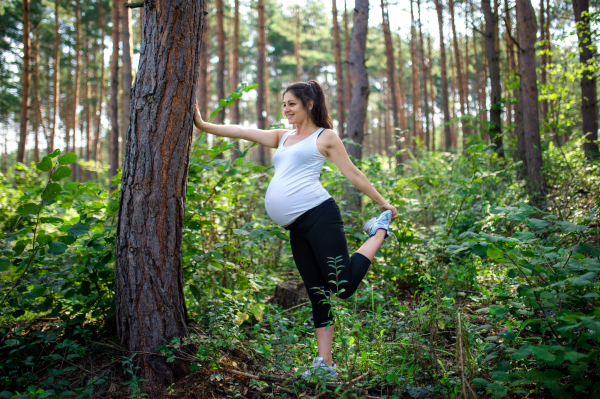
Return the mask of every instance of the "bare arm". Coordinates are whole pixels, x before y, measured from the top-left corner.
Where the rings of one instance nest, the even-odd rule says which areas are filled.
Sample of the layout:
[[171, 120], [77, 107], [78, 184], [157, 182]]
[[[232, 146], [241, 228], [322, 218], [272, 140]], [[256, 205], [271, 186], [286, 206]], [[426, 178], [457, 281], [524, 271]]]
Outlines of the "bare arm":
[[282, 135], [287, 131], [281, 129], [273, 130], [264, 130], [244, 127], [237, 125], [218, 125], [206, 122], [203, 121], [198, 108], [197, 104], [195, 104], [194, 119], [194, 123], [197, 128], [205, 132], [221, 137], [238, 138], [255, 142], [271, 148], [277, 148]]
[[391, 205], [380, 195], [367, 178], [352, 162], [349, 158], [342, 142], [338, 136], [332, 130], [325, 130], [318, 139], [318, 146], [321, 151], [325, 150], [328, 156], [331, 160], [340, 170], [344, 175], [355, 187], [374, 201], [383, 209], [388, 209], [392, 211], [392, 218], [396, 219], [398, 215], [395, 207]]

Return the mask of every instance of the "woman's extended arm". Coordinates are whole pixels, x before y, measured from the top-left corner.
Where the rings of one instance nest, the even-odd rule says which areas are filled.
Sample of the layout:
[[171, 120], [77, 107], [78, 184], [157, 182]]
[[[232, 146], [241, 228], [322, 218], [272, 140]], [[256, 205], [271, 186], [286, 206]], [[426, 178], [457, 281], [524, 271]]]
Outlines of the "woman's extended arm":
[[325, 149], [329, 158], [340, 170], [349, 181], [358, 189], [378, 204], [383, 210], [388, 209], [392, 211], [392, 220], [398, 217], [396, 208], [387, 202], [377, 191], [362, 172], [355, 166], [349, 158], [342, 142], [338, 136], [332, 130], [325, 130], [318, 139], [319, 149]]
[[206, 122], [203, 121], [198, 108], [197, 104], [195, 104], [194, 117], [194, 125], [200, 130], [218, 136], [232, 138], [239, 138], [255, 142], [271, 148], [277, 148], [281, 137], [285, 132], [285, 130], [263, 130], [252, 128], [243, 127], [238, 125], [218, 125]]

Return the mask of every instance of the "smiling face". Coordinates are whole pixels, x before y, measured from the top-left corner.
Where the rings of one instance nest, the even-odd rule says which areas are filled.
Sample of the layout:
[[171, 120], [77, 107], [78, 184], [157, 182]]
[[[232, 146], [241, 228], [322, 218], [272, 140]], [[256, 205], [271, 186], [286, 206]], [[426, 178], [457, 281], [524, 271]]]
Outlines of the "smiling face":
[[[295, 125], [303, 123], [309, 119], [309, 114], [308, 114], [310, 110], [303, 106], [302, 102], [295, 96], [290, 92], [285, 92], [283, 99], [283, 114], [287, 117], [289, 124]], [[309, 103], [309, 107], [313, 104]]]

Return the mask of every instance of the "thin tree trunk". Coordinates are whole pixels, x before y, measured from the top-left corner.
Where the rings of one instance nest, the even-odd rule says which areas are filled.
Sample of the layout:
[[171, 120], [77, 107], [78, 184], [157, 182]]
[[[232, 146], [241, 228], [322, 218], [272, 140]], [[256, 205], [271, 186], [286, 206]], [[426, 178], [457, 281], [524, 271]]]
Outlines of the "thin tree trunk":
[[407, 129], [406, 101], [406, 97], [404, 75], [404, 67], [402, 47], [402, 41], [399, 36], [398, 51], [398, 56], [399, 62], [398, 66], [399, 76], [399, 84], [400, 106], [400, 127], [403, 132]]
[[390, 99], [392, 96], [391, 89], [390, 91], [384, 81], [382, 85], [382, 95], [383, 99], [382, 103], [383, 107], [381, 109], [381, 115], [383, 128], [384, 148], [383, 155], [390, 156], [391, 139], [389, 114], [390, 108]]
[[336, 72], [336, 91], [337, 109], [338, 129], [338, 133], [341, 138], [343, 138], [345, 134], [345, 115], [344, 92], [344, 85], [342, 65], [340, 36], [337, 12], [336, 0], [332, 0], [333, 37]]
[[422, 131], [420, 127], [420, 85], [419, 70], [417, 42], [415, 22], [413, 10], [413, 0], [410, 0], [411, 12], [411, 49], [412, 83], [412, 139], [408, 147], [412, 146], [414, 151], [416, 149], [417, 137], [422, 140]]
[[[546, 44], [546, 28], [547, 20], [546, 22], [545, 0], [540, 0], [539, 18], [540, 40], [541, 44], [540, 69], [540, 85], [543, 91], [545, 91], [545, 87], [547, 83], [547, 65]], [[547, 116], [548, 110], [548, 103], [547, 99], [542, 99], [540, 102], [541, 108], [541, 112], [542, 126], [543, 126]]]
[[[182, 235], [193, 124], [192, 120], [202, 32], [203, 1], [183, 2], [176, 5], [166, 0], [156, 0], [153, 7], [147, 7], [144, 14], [144, 37], [136, 84], [133, 91], [129, 131], [130, 139], [126, 143], [115, 251], [115, 303], [118, 337], [122, 347], [129, 351], [158, 352], [158, 347], [177, 338], [188, 337], [186, 326], [187, 312], [184, 299], [182, 261]], [[141, 377], [149, 385], [166, 385], [189, 371], [189, 365], [178, 361], [169, 364], [164, 357], [140, 354], [133, 360], [140, 368]]]
[[58, 111], [60, 91], [60, 58], [61, 54], [60, 47], [60, 42], [59, 29], [60, 25], [59, 14], [59, 0], [55, 0], [55, 28], [54, 55], [53, 88], [52, 111], [52, 127], [49, 138], [48, 147], [48, 154], [52, 153], [54, 150], [56, 137], [58, 130]]
[[455, 25], [454, 0], [449, 0], [449, 7], [451, 18], [451, 23], [454, 48], [454, 55], [456, 70], [459, 99], [460, 103], [461, 123], [463, 138], [462, 136], [463, 146], [463, 152], [466, 147], [466, 143], [470, 133], [467, 122], [464, 120], [465, 116], [465, 97], [463, 77], [462, 66], [458, 41]]
[[[364, 127], [366, 120], [366, 115], [369, 92], [369, 88], [368, 75], [365, 62], [366, 60], [366, 43], [368, 28], [369, 0], [356, 0], [355, 5], [355, 12], [351, 43], [350, 42], [349, 66], [353, 84], [353, 89], [348, 121], [347, 137], [358, 146], [351, 143], [345, 143], [347, 153], [355, 162], [362, 159], [362, 146], [365, 132]], [[353, 187], [348, 187], [347, 194], [347, 203], [348, 210], [360, 211], [361, 207], [361, 197], [357, 189]]]
[[486, 53], [488, 64], [491, 88], [490, 108], [489, 129], [490, 138], [496, 146], [496, 151], [499, 157], [504, 157], [502, 141], [502, 122], [501, 118], [502, 112], [502, 94], [500, 80], [500, 67], [499, 50], [496, 46], [497, 41], [495, 36], [498, 31], [497, 26], [497, 21], [498, 9], [492, 10], [490, 0], [482, 0], [482, 10], [484, 14], [486, 26], [485, 32]]
[[202, 34], [202, 39], [199, 69], [199, 78], [197, 92], [197, 100], [200, 111], [203, 118], [208, 118], [209, 114], [209, 101], [210, 89], [208, 73], [208, 68], [210, 57], [209, 27], [210, 23], [210, 14], [207, 12], [209, 2], [208, 0], [204, 2], [205, 8], [204, 12], [206, 13], [202, 26], [203, 31]]
[[428, 85], [428, 70], [429, 66], [425, 62], [425, 50], [423, 36], [422, 32], [421, 13], [420, 0], [417, 0], [418, 13], [419, 35], [420, 59], [422, 67], [421, 70], [421, 80], [423, 84], [423, 99], [424, 109], [423, 113], [425, 117], [425, 126], [424, 139], [425, 149], [428, 150], [430, 149], [430, 141], [429, 100], [429, 96], [427, 87]]
[[120, 152], [121, 158], [124, 153], [126, 140], [127, 140], [130, 111], [131, 96], [133, 80], [132, 63], [133, 51], [131, 13], [131, 8], [125, 7], [123, 1], [120, 10], [121, 25], [122, 59], [122, 93], [121, 104], [122, 108], [120, 133], [121, 137], [121, 145]]
[[30, 31], [30, 17], [29, 13], [30, 9], [30, 0], [22, 0], [23, 31], [22, 36], [23, 48], [22, 81], [21, 80], [22, 88], [20, 122], [20, 135], [17, 153], [17, 162], [26, 163], [25, 151], [27, 138], [27, 126], [29, 103], [29, 84], [30, 62], [30, 39], [29, 35]]
[[[90, 67], [95, 63], [95, 59], [89, 54], [91, 53], [88, 48], [87, 64], [86, 73], [86, 91], [85, 95], [86, 97], [85, 101], [86, 127], [86, 153], [85, 157], [88, 162], [92, 159], [92, 113], [91, 94], [91, 90]], [[83, 178], [83, 170], [82, 173], [82, 180], [91, 181], [92, 171], [88, 168], [86, 171], [85, 178]]]
[[346, 0], [344, 0], [344, 35], [345, 57], [346, 74], [345, 101], [345, 105], [348, 111], [350, 106], [352, 93], [352, 81], [350, 73], [349, 63], [350, 37], [348, 19], [348, 12], [346, 2]]
[[438, 20], [440, 43], [441, 80], [442, 86], [442, 109], [444, 116], [444, 135], [445, 151], [451, 151], [452, 147], [452, 138], [451, 127], [452, 123], [449, 110], [449, 97], [446, 54], [443, 27], [443, 17], [441, 1], [439, 0], [434, 0], [435, 3]]
[[589, 0], [572, 0], [573, 7], [577, 29], [579, 48], [579, 56], [580, 62], [585, 68], [582, 75], [581, 82], [581, 101], [582, 125], [585, 138], [583, 148], [587, 158], [591, 159], [599, 156], [599, 149], [598, 144], [594, 143], [598, 140], [598, 111], [596, 85], [596, 76], [594, 66], [594, 49], [592, 39], [589, 9]]
[[[301, 46], [301, 22], [300, 17], [301, 9], [298, 5], [295, 9], [295, 22], [294, 20], [295, 25], [294, 44], [294, 53], [296, 65], [295, 64], [296, 70], [296, 81], [299, 82], [301, 81], [301, 71], [302, 69], [300, 52]], [[334, 38], [335, 41], [335, 35]], [[339, 41], [339, 35], [338, 38]]]
[[[267, 129], [266, 120], [265, 100], [268, 93], [266, 83], [265, 68], [266, 70], [266, 34], [265, 7], [264, 0], [257, 0], [258, 16], [258, 51], [257, 74], [258, 92], [256, 105], [257, 117], [257, 125], [259, 129]], [[262, 166], [266, 166], [265, 149], [263, 145], [259, 144], [257, 147], [258, 153], [258, 164]]]
[[528, 182], [529, 191], [532, 196], [532, 202], [535, 206], [543, 208], [545, 201], [545, 182], [542, 174], [543, 162], [539, 125], [538, 98], [535, 51], [537, 27], [535, 13], [530, 0], [517, 0], [518, 39], [520, 48], [521, 100], [520, 107], [523, 113], [524, 140], [527, 160]]
[[33, 130], [34, 130], [34, 145], [33, 160], [36, 164], [40, 161], [39, 140], [39, 128], [42, 127], [43, 135], [46, 136], [46, 130], [43, 118], [40, 91], [40, 79], [39, 66], [40, 62], [39, 49], [39, 28], [34, 28], [33, 33], [33, 39], [31, 48], [32, 52], [33, 64], [32, 76], [33, 84], [33, 90], [31, 94], [31, 97], [33, 101], [33, 110], [35, 114]]
[[100, 136], [103, 107], [105, 84], [105, 74], [104, 55], [105, 47], [104, 42], [106, 35], [106, 29], [104, 17], [104, 7], [102, 3], [99, 6], [99, 17], [101, 29], [100, 46], [100, 53], [99, 57], [100, 63], [100, 76], [98, 102], [98, 111], [96, 117], [96, 129], [94, 139], [94, 157], [96, 172], [96, 178], [99, 182], [98, 167], [101, 158], [101, 153]]
[[452, 133], [451, 138], [452, 144], [452, 148], [458, 151], [458, 123], [457, 118], [456, 107], [457, 99], [456, 101], [457, 93], [456, 70], [454, 62], [453, 54], [450, 54], [451, 85], [452, 84], [451, 88], [453, 104], [452, 105]]
[[[507, 83], [511, 81], [511, 73], [518, 74], [515, 62], [514, 43], [512, 39], [512, 28], [511, 11], [508, 5], [508, 0], [504, 0], [505, 28], [505, 35], [507, 59]], [[513, 120], [513, 111], [514, 107], [510, 100], [507, 103], [507, 123], [512, 126]], [[514, 99], [518, 99], [518, 91], [514, 90], [512, 95]]]
[[[217, 29], [217, 53], [218, 57], [217, 74], [217, 96], [219, 101], [225, 98], [224, 81], [225, 83], [225, 36], [223, 24], [223, 0], [215, 0]], [[221, 110], [216, 116], [216, 124], [223, 124], [225, 119], [225, 110]]]
[[[230, 87], [231, 92], [239, 86], [239, 0], [234, 0], [233, 42], [232, 55], [230, 61], [231, 68]], [[236, 125], [240, 123], [240, 118], [239, 101], [236, 101], [231, 107], [231, 123]], [[238, 142], [232, 151], [231, 156], [231, 160], [234, 161], [239, 157], [239, 152], [236, 150], [240, 143]]]
[[[382, 16], [382, 21], [386, 51], [386, 59], [388, 86], [390, 90], [391, 102], [391, 111], [394, 124], [391, 130], [393, 135], [399, 135], [399, 130], [403, 128], [401, 126], [400, 105], [401, 101], [399, 97], [400, 95], [400, 89], [398, 80], [394, 55], [393, 43], [389, 23], [388, 6], [384, 0], [381, 0]], [[402, 146], [401, 141], [396, 140], [397, 146], [397, 153], [402, 150]], [[396, 158], [397, 165], [403, 162], [403, 156], [399, 154]], [[386, 142], [386, 149], [390, 147], [390, 143]]]
[[73, 91], [72, 72], [72, 59], [71, 48], [69, 47], [67, 51], [67, 72], [66, 74], [68, 78], [67, 83], [65, 101], [64, 111], [63, 112], [64, 118], [63, 118], [66, 129], [65, 130], [65, 146], [64, 153], [68, 152], [71, 144], [71, 138], [70, 133], [72, 126], [71, 113], [72, 109], [71, 105], [73, 101], [72, 96]]
[[[81, 19], [80, 0], [75, 0], [76, 31], [75, 67], [75, 78], [73, 94], [72, 113], [72, 123], [73, 133], [72, 137], [73, 141], [73, 152], [76, 152], [76, 131], [78, 124], [78, 118], [79, 116], [77, 110], [79, 105], [80, 97], [81, 63]], [[73, 181], [77, 181], [77, 169], [79, 162], [70, 165], [73, 172]]]
[[432, 69], [433, 69], [432, 64], [432, 40], [431, 36], [428, 36], [428, 61], [429, 65], [428, 72], [429, 83], [431, 103], [431, 145], [430, 149], [435, 151], [435, 130], [436, 132], [435, 125], [435, 102], [434, 89]]
[[116, 175], [119, 164], [119, 122], [118, 117], [119, 85], [119, 15], [120, 7], [118, 1], [113, 1], [112, 6], [112, 42], [111, 71], [111, 78], [109, 116], [111, 127], [109, 135], [109, 184], [111, 193], [117, 187], [112, 185], [112, 177]]

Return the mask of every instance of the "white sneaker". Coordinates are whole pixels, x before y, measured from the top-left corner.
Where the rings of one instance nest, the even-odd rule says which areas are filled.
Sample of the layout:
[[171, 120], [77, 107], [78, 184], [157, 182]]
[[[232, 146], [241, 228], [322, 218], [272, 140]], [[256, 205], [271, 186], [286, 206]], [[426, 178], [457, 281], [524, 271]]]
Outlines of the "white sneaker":
[[381, 229], [385, 230], [385, 239], [390, 235], [389, 230], [389, 225], [391, 221], [392, 217], [392, 213], [390, 210], [386, 210], [377, 217], [372, 218], [366, 222], [365, 222], [361, 229], [371, 237], [375, 235], [378, 230]]
[[333, 379], [337, 379], [337, 372], [335, 363], [332, 363], [332, 366], [327, 366], [323, 361], [323, 357], [317, 357], [313, 359], [312, 365], [309, 369], [302, 373], [302, 377], [306, 380], [310, 380], [313, 375], [317, 374], [324, 375], [328, 378]]

